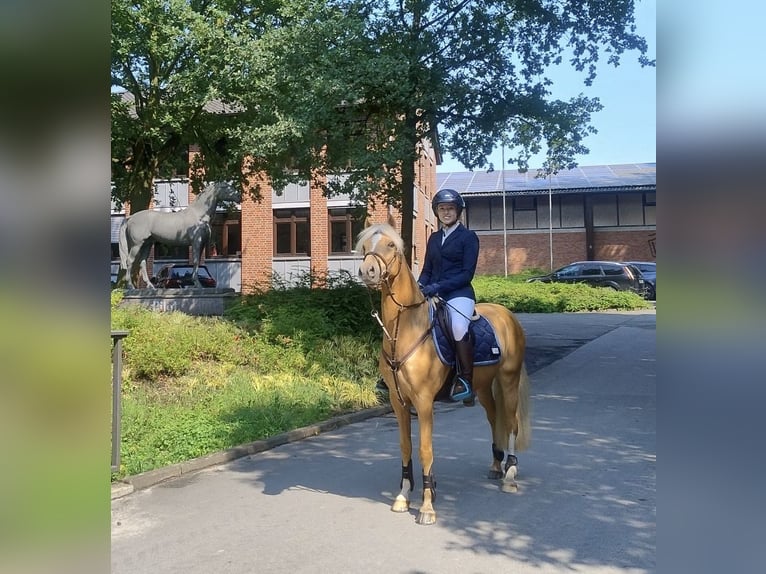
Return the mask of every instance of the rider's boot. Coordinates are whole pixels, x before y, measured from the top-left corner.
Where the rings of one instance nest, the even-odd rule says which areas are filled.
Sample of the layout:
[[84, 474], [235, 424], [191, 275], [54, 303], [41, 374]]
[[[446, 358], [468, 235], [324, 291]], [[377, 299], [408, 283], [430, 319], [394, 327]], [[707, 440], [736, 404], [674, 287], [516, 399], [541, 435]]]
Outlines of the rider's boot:
[[455, 342], [456, 346], [455, 348], [458, 368], [458, 375], [451, 391], [451, 400], [458, 401], [462, 400], [468, 406], [472, 406], [475, 402], [475, 395], [472, 387], [473, 371], [473, 360], [474, 345], [470, 333], [466, 333], [463, 339]]

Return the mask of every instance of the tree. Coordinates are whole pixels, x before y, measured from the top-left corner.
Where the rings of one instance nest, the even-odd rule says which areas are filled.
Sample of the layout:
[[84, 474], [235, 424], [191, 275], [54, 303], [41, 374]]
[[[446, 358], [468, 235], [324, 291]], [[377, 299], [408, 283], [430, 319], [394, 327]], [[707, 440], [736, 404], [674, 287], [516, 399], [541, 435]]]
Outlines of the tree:
[[[312, 40], [328, 26], [336, 30], [337, 10], [316, 0], [276, 0], [255, 4], [237, 0], [112, 0], [111, 72], [112, 158], [113, 198], [120, 202], [129, 201], [135, 210], [148, 207], [153, 196], [153, 179], [187, 172], [186, 157], [190, 145], [198, 146], [201, 153], [192, 169], [192, 185], [199, 190], [203, 173], [206, 179], [240, 180], [268, 164], [270, 173], [281, 174], [301, 139], [294, 106], [285, 100], [286, 85], [295, 86], [302, 64], [310, 64], [311, 54], [300, 45], [320, 46], [325, 42]], [[295, 56], [298, 52], [306, 59], [302, 62]]]
[[[591, 114], [601, 108], [598, 100], [581, 95], [565, 102], [551, 98], [546, 70], [567, 58], [589, 84], [595, 76], [595, 65], [604, 54], [616, 66], [625, 51], [636, 51], [642, 65], [654, 65], [646, 58], [647, 42], [634, 32], [634, 0], [277, 0], [255, 4], [237, 0], [113, 0], [112, 5], [112, 84], [128, 91], [135, 101], [112, 95], [112, 142], [115, 197], [144, 207], [150, 202], [152, 179], [170, 171], [190, 144], [200, 145], [206, 178], [233, 178], [264, 173], [277, 190], [288, 182], [326, 176], [326, 194], [346, 192], [364, 206], [376, 200], [402, 209], [402, 235], [411, 255], [415, 164], [424, 141], [439, 145], [469, 168], [482, 167], [498, 140], [509, 147], [509, 161], [525, 170], [528, 158], [546, 145], [549, 153], [544, 171], [573, 167], [575, 155], [588, 152], [582, 140], [595, 129], [590, 125]], [[229, 113], [210, 113], [211, 102], [222, 104]]]
[[[595, 130], [590, 124], [591, 114], [602, 108], [598, 100], [581, 95], [567, 102], [551, 98], [546, 70], [557, 64], [568, 54], [570, 64], [584, 73], [584, 84], [592, 83], [599, 58], [606, 54], [610, 64], [619, 65], [622, 53], [635, 50], [642, 65], [655, 65], [646, 58], [647, 42], [635, 33], [633, 0], [609, 2], [602, 0], [403, 0], [395, 1], [361, 0], [352, 11], [364, 20], [363, 29], [354, 26], [341, 50], [349, 57], [326, 60], [333, 68], [321, 70], [325, 82], [339, 86], [343, 106], [334, 101], [334, 112], [328, 106], [309, 137], [317, 137], [308, 148], [324, 150], [312, 158], [314, 170], [328, 175], [351, 171], [344, 191], [354, 190], [361, 200], [377, 197], [402, 209], [402, 235], [411, 255], [414, 172], [421, 142], [438, 138], [440, 145], [469, 169], [486, 166], [486, 158], [499, 140], [510, 146], [509, 161], [526, 170], [528, 159], [546, 144], [549, 158], [543, 168], [548, 171], [575, 166], [575, 155], [588, 152], [582, 140]], [[341, 184], [330, 182], [328, 194], [341, 190]]]

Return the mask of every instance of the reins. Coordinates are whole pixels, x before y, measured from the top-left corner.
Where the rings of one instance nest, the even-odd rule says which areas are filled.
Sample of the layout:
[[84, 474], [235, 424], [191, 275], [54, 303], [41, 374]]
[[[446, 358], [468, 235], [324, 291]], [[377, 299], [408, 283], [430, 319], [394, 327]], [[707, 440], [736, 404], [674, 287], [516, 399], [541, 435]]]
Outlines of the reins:
[[[432, 325], [422, 334], [411, 348], [400, 359], [396, 360], [396, 345], [398, 340], [401, 316], [404, 311], [418, 307], [427, 301], [425, 297], [419, 301], [409, 304], [403, 304], [397, 300], [391, 280], [392, 275], [387, 267], [393, 262], [386, 262], [384, 258], [375, 252], [368, 252], [364, 257], [371, 256], [376, 257], [381, 270], [380, 279], [385, 282], [388, 291], [387, 295], [397, 307], [393, 338], [386, 328], [379, 314], [374, 308], [371, 294], [368, 289], [372, 311], [371, 315], [375, 318], [381, 327], [386, 338], [391, 343], [391, 354], [386, 353], [385, 348], [380, 348], [383, 356], [390, 368], [394, 377], [396, 394], [401, 406], [405, 405], [400, 388], [398, 373], [402, 366], [414, 353], [419, 346], [426, 340], [432, 329]], [[399, 270], [401, 272], [401, 255], [398, 256]]]

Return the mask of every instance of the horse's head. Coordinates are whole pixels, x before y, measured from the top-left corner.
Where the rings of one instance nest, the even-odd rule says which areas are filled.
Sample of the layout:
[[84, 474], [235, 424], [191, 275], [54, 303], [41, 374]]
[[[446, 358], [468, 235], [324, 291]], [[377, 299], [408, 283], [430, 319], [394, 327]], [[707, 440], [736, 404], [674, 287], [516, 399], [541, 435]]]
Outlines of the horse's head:
[[226, 201], [241, 202], [241, 191], [227, 182], [215, 182], [210, 184], [213, 189], [216, 199], [220, 201]]
[[401, 270], [404, 251], [403, 241], [394, 228], [386, 224], [377, 224], [364, 229], [358, 236], [356, 251], [364, 256], [359, 268], [360, 277], [367, 287], [378, 288], [383, 282], [394, 278]]

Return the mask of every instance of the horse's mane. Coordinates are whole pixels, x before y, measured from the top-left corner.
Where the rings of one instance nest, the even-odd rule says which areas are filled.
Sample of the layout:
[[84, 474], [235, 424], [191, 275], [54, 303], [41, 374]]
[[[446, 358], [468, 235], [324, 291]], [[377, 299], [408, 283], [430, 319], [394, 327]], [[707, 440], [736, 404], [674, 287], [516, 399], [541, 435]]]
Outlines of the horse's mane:
[[388, 224], [383, 223], [381, 224], [375, 224], [368, 227], [361, 231], [358, 236], [355, 250], [358, 254], [361, 252], [363, 244], [369, 239], [378, 233], [386, 236], [393, 241], [398, 252], [403, 254], [404, 250], [404, 244], [401, 237], [394, 227]]

